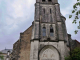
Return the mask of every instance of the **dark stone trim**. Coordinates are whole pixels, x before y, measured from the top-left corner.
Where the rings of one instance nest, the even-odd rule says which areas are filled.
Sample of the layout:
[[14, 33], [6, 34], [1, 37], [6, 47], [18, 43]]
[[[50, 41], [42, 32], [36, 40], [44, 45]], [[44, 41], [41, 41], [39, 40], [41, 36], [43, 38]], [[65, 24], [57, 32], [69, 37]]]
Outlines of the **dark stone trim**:
[[24, 33], [20, 33], [20, 35], [24, 35]]
[[32, 40], [41, 40], [39, 38], [35, 38]]
[[35, 6], [41, 4], [39, 3], [35, 3]]
[[58, 40], [61, 41], [68, 42], [66, 40]]
[[66, 41], [64, 40], [58, 40], [61, 41]]
[[68, 41], [64, 40], [65, 43], [68, 43], [66, 42]]
[[33, 20], [32, 25], [34, 25], [34, 21]]
[[49, 22], [40, 22], [43, 23], [51, 24], [55, 24], [57, 23]]
[[34, 39], [30, 40], [30, 42], [33, 41], [45, 42], [55, 42], [64, 41], [66, 43], [68, 41], [64, 40], [55, 40], [57, 41], [53, 40], [46, 40], [40, 41], [40, 39]]
[[37, 3], [42, 4], [46, 4], [50, 5], [48, 4], [53, 5], [58, 4], [60, 3], [56, 3], [50, 2], [52, 3], [44, 2], [35, 2]]
[[40, 39], [35, 39], [37, 38], [30, 40], [30, 42], [33, 41], [40, 41]]
[[67, 44], [67, 47], [69, 47], [71, 46]]
[[62, 24], [62, 20], [58, 21], [56, 22], [61, 22]]
[[39, 42], [57, 42], [62, 41], [66, 42], [68, 41], [62, 40], [55, 40], [57, 41], [53, 40], [44, 40]]
[[67, 19], [63, 16], [60, 17], [64, 18], [65, 20]]
[[39, 20], [35, 20], [35, 22], [39, 22]]
[[34, 41], [35, 40], [30, 40], [30, 42]]
[[39, 41], [42, 42], [59, 42], [57, 39], [56, 41], [50, 40], [45, 40], [43, 41]]
[[56, 3], [53, 5], [57, 4], [61, 5], [58, 3]]

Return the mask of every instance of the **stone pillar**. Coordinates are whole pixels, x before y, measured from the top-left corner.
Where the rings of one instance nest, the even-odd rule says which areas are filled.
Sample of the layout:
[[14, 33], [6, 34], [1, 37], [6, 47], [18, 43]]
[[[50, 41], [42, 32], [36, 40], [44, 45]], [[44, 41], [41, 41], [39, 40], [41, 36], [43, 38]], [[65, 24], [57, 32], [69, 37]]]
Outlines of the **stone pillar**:
[[36, 2], [35, 7], [35, 20], [39, 21], [39, 7], [40, 7], [38, 2], [37, 4]]
[[65, 54], [65, 50], [64, 41], [59, 41], [58, 48], [60, 52], [61, 58], [61, 60], [62, 60], [66, 59], [64, 58]]
[[40, 2], [40, 0], [36, 0], [36, 2]]
[[58, 32], [58, 39], [60, 40], [64, 40], [63, 33], [63, 31], [62, 22], [57, 22], [57, 26]]
[[58, 3], [58, 0], [55, 0], [55, 3]]
[[58, 0], [52, 0], [53, 3], [58, 3]]
[[68, 42], [68, 37], [66, 27], [65, 23], [65, 19], [63, 18], [62, 17], [63, 22], [63, 26], [64, 36], [64, 40]]
[[39, 40], [35, 40], [34, 43], [34, 47], [33, 56], [33, 60], [38, 60], [38, 54], [39, 44]]
[[55, 4], [56, 11], [56, 15], [57, 21], [61, 21], [61, 17], [60, 10], [59, 4]]
[[55, 5], [53, 5], [52, 16], [52, 22], [55, 23], [56, 23], [57, 19], [56, 21], [56, 12]]
[[33, 60], [33, 53], [34, 47], [34, 43], [35, 42], [31, 41], [31, 45], [30, 56], [30, 60]]
[[34, 39], [34, 30], [35, 32], [34, 27], [34, 21], [32, 24], [32, 35], [31, 39]]
[[34, 32], [35, 30], [34, 35], [34, 39], [39, 39], [39, 22], [35, 22], [35, 27]]

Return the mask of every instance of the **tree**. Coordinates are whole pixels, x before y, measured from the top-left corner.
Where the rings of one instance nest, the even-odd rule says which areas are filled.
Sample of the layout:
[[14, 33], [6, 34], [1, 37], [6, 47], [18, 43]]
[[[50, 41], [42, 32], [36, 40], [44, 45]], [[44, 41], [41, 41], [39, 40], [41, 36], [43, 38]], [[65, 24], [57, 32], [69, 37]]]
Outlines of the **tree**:
[[80, 60], [80, 48], [75, 48], [71, 53], [72, 60]]
[[66, 59], [64, 60], [71, 60], [71, 57], [69, 56], [64, 58]]
[[[0, 55], [0, 59], [3, 60], [4, 60], [4, 56], [3, 55]], [[2, 52], [0, 52], [0, 54], [2, 54]]]
[[75, 49], [71, 51], [71, 56], [65, 58], [65, 60], [80, 60], [80, 48], [75, 48]]
[[[80, 0], [77, 0], [77, 1], [73, 6], [72, 14], [68, 16], [70, 17], [68, 18], [72, 18], [73, 16], [73, 20], [74, 19], [72, 23], [76, 24], [77, 22], [79, 25], [77, 27], [79, 30], [80, 28]], [[76, 35], [78, 31], [78, 30], [73, 31], [75, 32]]]

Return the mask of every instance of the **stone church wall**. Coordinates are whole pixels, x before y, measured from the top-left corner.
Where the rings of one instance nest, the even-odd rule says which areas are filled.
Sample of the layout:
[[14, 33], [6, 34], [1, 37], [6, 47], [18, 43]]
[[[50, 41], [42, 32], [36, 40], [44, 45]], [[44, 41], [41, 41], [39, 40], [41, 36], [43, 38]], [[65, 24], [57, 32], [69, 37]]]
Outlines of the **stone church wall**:
[[13, 50], [11, 54], [10, 55], [10, 60], [15, 60], [13, 59], [17, 60], [19, 56], [20, 50], [20, 38], [18, 41], [13, 44]]
[[17, 60], [30, 60], [30, 44], [31, 46], [30, 42], [32, 33], [32, 26], [30, 26], [27, 30], [22, 33], [21, 34], [20, 36], [21, 40], [21, 44], [20, 49], [21, 47], [20, 51], [20, 55], [19, 53], [20, 58]]
[[71, 50], [75, 49], [76, 47], [80, 48], [80, 42], [79, 42], [76, 40], [72, 40], [71, 45]]
[[30, 42], [32, 33], [32, 26], [30, 26], [27, 30], [22, 33], [20, 33], [20, 39], [16, 42], [13, 44], [13, 52], [11, 54], [11, 59], [9, 60], [30, 60], [30, 44], [31, 46]]

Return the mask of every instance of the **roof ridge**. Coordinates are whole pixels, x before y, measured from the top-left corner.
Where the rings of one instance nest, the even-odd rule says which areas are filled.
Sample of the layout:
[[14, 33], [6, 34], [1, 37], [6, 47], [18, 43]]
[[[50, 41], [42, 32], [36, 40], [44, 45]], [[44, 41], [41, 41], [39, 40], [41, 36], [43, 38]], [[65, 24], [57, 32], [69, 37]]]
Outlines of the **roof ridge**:
[[80, 42], [76, 40], [79, 44], [80, 44]]

